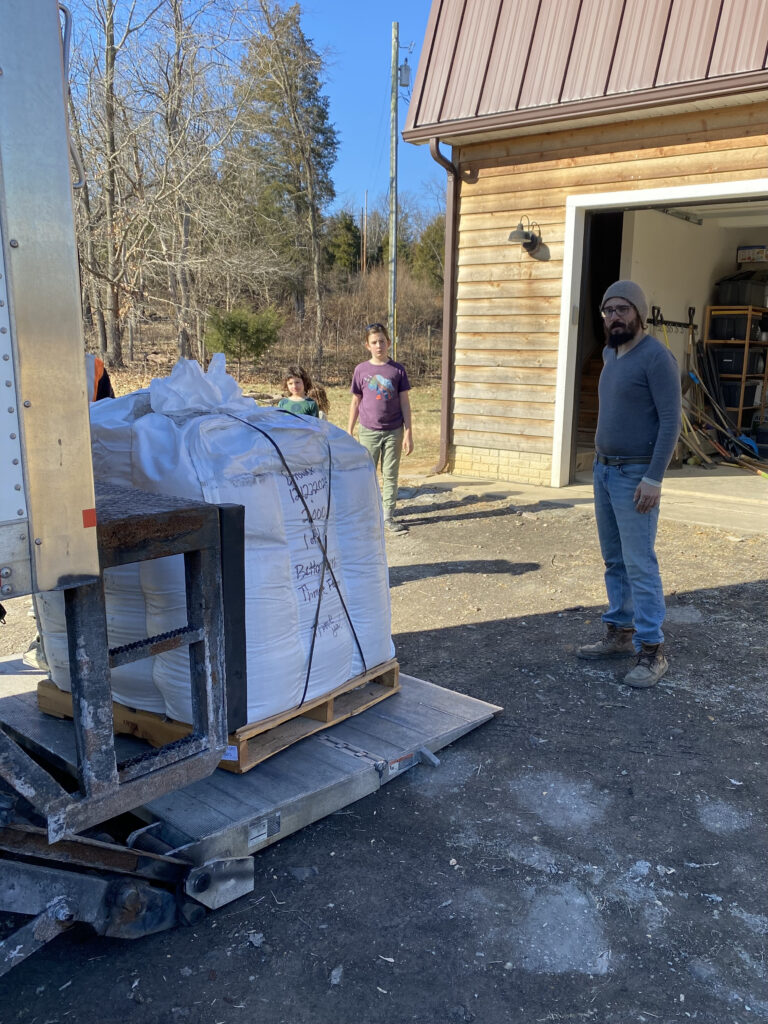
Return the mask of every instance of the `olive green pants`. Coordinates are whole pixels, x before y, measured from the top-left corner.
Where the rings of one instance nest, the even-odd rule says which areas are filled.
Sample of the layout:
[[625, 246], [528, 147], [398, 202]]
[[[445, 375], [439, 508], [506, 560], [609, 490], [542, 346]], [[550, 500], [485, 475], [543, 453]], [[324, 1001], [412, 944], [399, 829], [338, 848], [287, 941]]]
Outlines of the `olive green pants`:
[[399, 468], [402, 451], [404, 428], [402, 426], [395, 430], [372, 430], [359, 425], [359, 440], [368, 451], [377, 469], [381, 464], [382, 484], [382, 501], [385, 520], [393, 517], [397, 499], [398, 480]]

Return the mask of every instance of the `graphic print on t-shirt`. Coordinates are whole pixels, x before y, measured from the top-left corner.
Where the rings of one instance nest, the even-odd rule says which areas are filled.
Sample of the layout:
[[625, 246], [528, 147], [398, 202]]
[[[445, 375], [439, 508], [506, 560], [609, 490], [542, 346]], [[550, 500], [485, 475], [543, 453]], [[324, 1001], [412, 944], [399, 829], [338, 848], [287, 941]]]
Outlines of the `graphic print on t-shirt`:
[[389, 399], [394, 398], [396, 393], [394, 385], [392, 381], [378, 374], [374, 374], [369, 380], [367, 384], [368, 389], [374, 392], [376, 396], [376, 400]]

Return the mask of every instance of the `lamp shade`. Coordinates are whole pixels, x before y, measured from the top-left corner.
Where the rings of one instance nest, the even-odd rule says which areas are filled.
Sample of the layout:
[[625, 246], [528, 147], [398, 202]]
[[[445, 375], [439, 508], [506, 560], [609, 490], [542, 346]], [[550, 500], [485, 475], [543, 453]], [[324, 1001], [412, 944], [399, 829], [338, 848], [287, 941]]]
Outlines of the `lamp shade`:
[[516, 228], [509, 234], [508, 241], [512, 243], [522, 244], [530, 239], [530, 231], [525, 230], [521, 220]]
[[542, 243], [541, 231], [538, 224], [531, 221], [526, 217], [528, 221], [528, 229], [524, 228], [522, 219], [516, 228], [508, 235], [508, 241], [514, 244], [519, 244], [525, 249], [528, 254], [532, 255], [538, 251]]

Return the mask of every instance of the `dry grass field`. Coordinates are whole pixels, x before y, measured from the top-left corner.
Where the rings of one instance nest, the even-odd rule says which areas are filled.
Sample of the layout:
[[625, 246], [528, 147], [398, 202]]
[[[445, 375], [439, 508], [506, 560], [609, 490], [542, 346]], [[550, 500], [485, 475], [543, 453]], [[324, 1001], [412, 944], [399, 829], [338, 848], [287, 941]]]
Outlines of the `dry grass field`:
[[[441, 389], [438, 381], [415, 384], [411, 392], [415, 449], [411, 456], [403, 462], [400, 472], [410, 474], [427, 474], [437, 461], [439, 453]], [[165, 366], [154, 368], [135, 367], [110, 372], [115, 393], [118, 397], [147, 386], [152, 378], [169, 374], [172, 368], [170, 362]], [[273, 380], [243, 371], [240, 383], [244, 394], [252, 397], [262, 405], [276, 404], [281, 395], [279, 383]], [[346, 430], [350, 398], [348, 385], [326, 385], [330, 405], [330, 421]]]
[[[440, 385], [436, 383], [414, 385], [411, 391], [411, 401], [413, 416], [414, 451], [401, 465], [401, 473], [427, 473], [437, 461], [439, 453], [440, 429], [440, 406], [441, 400]], [[348, 387], [331, 387], [327, 389], [331, 405], [329, 420], [346, 430], [350, 399]]]

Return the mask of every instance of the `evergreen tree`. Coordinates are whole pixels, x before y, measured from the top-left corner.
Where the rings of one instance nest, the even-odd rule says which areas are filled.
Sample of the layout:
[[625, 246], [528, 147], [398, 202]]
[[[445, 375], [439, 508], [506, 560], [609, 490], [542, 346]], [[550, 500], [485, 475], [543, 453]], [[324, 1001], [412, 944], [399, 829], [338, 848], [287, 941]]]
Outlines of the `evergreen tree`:
[[441, 289], [443, 285], [444, 273], [445, 214], [439, 214], [430, 221], [424, 229], [412, 248], [412, 258], [411, 265], [415, 277]]
[[325, 247], [329, 264], [350, 273], [357, 271], [360, 265], [361, 241], [360, 231], [351, 214], [347, 211], [342, 211], [329, 219], [325, 233]]
[[242, 359], [254, 360], [277, 340], [282, 319], [278, 311], [272, 308], [268, 308], [257, 313], [244, 309], [234, 309], [228, 312], [211, 311], [205, 336], [206, 349], [211, 353], [221, 351], [228, 357], [236, 360], [238, 365], [238, 379], [240, 378]]
[[262, 202], [266, 201], [276, 247], [285, 251], [289, 265], [304, 270], [302, 281], [293, 276], [297, 310], [303, 309], [304, 279], [310, 277], [315, 309], [315, 373], [321, 373], [323, 318], [321, 213], [334, 197], [331, 173], [338, 146], [337, 134], [329, 119], [329, 99], [322, 94], [322, 59], [302, 31], [298, 4], [285, 10], [264, 0], [258, 0], [263, 29], [250, 40], [242, 70], [250, 96], [240, 120], [244, 153], [257, 167], [264, 186]]

